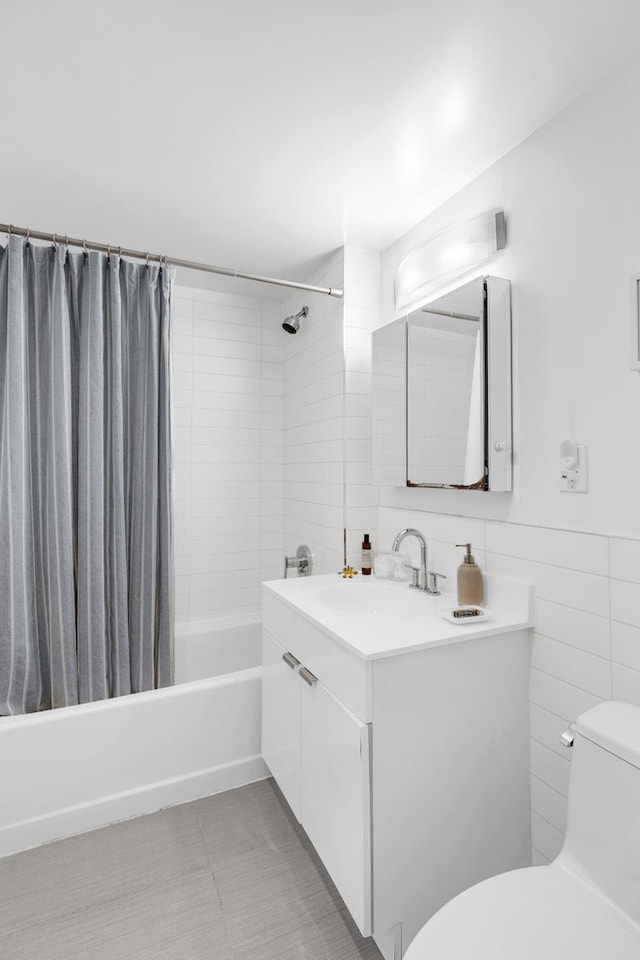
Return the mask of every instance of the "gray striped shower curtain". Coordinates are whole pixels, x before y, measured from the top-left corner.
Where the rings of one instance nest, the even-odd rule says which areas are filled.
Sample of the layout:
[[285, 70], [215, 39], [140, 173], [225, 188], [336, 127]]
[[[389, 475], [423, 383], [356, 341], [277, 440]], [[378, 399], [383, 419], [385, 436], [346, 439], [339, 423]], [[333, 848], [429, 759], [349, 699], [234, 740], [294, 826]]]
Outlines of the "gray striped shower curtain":
[[173, 657], [169, 277], [167, 269], [92, 252], [71, 254], [64, 245], [38, 247], [12, 235], [0, 253], [0, 715], [21, 714], [165, 686], [173, 683]]

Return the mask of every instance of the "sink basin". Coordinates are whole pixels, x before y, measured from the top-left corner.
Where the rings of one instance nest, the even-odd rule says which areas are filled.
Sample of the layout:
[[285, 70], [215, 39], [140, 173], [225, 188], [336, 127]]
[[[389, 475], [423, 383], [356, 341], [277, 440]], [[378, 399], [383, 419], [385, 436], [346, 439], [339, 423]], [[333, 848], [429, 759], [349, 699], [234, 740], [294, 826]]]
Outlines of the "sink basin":
[[485, 587], [495, 616], [489, 621], [459, 624], [446, 620], [442, 614], [455, 605], [455, 594], [450, 592], [435, 596], [410, 588], [409, 584], [358, 575], [351, 580], [332, 574], [322, 574], [309, 577], [272, 581], [264, 584], [264, 605], [265, 617], [275, 616], [271, 607], [281, 601], [294, 612], [309, 620], [356, 656], [366, 660], [375, 660], [407, 651], [471, 640], [508, 631], [525, 629], [532, 625], [532, 588], [526, 582], [485, 574]]
[[428, 616], [433, 613], [433, 603], [436, 598], [423, 592], [410, 589], [408, 584], [393, 585], [376, 581], [344, 581], [321, 591], [318, 595], [318, 600], [330, 609], [368, 618], [377, 618], [386, 617], [394, 619], [409, 619]]

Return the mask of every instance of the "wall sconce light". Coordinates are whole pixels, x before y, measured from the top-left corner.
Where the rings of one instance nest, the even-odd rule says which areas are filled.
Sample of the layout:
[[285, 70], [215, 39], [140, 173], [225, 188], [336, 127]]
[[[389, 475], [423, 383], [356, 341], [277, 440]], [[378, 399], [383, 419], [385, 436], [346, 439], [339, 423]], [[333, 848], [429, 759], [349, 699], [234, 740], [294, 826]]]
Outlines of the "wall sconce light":
[[424, 301], [439, 288], [456, 279], [487, 260], [496, 252], [506, 247], [506, 225], [503, 211], [491, 211], [468, 221], [454, 225], [410, 252], [397, 267], [395, 281], [395, 307], [398, 312], [406, 311]]

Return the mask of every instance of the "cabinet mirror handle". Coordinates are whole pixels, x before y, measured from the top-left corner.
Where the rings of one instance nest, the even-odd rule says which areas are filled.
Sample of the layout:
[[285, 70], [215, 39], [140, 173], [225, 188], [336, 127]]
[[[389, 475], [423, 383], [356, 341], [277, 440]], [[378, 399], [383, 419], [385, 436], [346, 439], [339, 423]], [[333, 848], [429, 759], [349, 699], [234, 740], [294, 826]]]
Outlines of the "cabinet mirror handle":
[[310, 671], [305, 667], [300, 667], [298, 672], [300, 676], [308, 685], [313, 686], [317, 681], [317, 677]]
[[288, 652], [282, 654], [282, 658], [287, 665], [292, 669], [294, 669], [299, 666], [300, 662], [294, 655]]

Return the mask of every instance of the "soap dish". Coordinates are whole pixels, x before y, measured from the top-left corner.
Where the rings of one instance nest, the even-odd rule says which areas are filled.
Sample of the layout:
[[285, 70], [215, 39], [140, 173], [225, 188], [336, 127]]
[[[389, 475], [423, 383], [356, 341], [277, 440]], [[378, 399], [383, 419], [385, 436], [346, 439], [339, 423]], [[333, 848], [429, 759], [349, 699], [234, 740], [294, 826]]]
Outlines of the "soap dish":
[[441, 615], [444, 619], [457, 625], [465, 625], [484, 622], [488, 619], [492, 619], [493, 615], [491, 611], [485, 608], [474, 605], [459, 605], [459, 606], [441, 611]]

